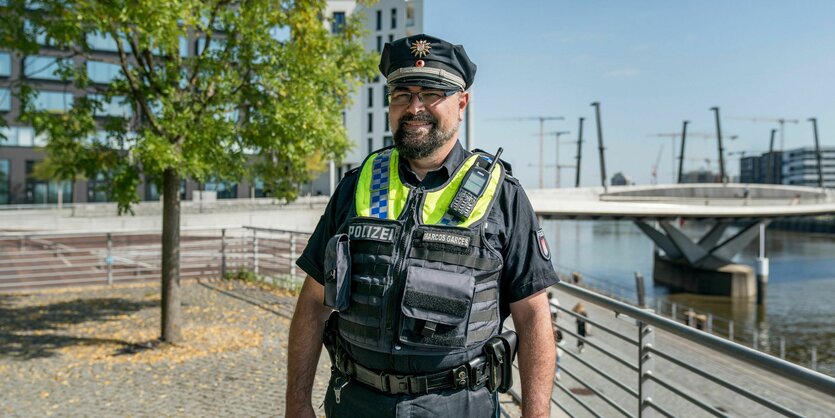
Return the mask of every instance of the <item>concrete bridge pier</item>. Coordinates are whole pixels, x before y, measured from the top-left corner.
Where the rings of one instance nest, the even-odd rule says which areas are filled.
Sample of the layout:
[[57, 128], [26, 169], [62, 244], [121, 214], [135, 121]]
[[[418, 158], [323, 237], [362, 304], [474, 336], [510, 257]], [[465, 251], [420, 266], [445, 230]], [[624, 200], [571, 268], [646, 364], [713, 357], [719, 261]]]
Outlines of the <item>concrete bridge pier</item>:
[[655, 253], [653, 278], [655, 282], [679, 291], [698, 294], [724, 296], [740, 299], [755, 299], [758, 294], [765, 295], [765, 288], [767, 281], [767, 258], [762, 264], [758, 263], [757, 273], [766, 273], [755, 276], [755, 271], [750, 266], [734, 263], [730, 260], [743, 248], [761, 233], [770, 220], [758, 220], [750, 222], [729, 238], [722, 240], [725, 231], [730, 224], [730, 220], [717, 220], [713, 227], [696, 242], [667, 220], [658, 220], [659, 229], [642, 220], [635, 220], [635, 224], [662, 250], [663, 254]]

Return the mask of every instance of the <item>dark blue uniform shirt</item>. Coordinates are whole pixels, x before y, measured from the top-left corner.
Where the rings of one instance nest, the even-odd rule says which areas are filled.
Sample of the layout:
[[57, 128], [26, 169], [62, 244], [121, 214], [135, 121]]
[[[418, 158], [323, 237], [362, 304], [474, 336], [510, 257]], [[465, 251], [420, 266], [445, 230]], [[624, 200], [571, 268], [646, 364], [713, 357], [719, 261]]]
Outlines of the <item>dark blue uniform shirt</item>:
[[[502, 253], [504, 264], [501, 280], [500, 302], [502, 322], [509, 314], [509, 303], [519, 301], [552, 285], [559, 281], [550, 260], [546, 259], [540, 248], [539, 238], [536, 233], [539, 228], [537, 218], [525, 193], [516, 178], [506, 176], [492, 209], [488, 216], [487, 238], [490, 245]], [[358, 169], [348, 172], [339, 184], [297, 264], [302, 269], [320, 284], [324, 283], [323, 269], [326, 243], [347, 220], [350, 208], [354, 203], [354, 193], [359, 175]], [[405, 183], [416, 187], [423, 186], [427, 189], [438, 187], [445, 183], [458, 166], [471, 154], [457, 142], [440, 169], [428, 173], [421, 182], [405, 161], [401, 160], [399, 167], [400, 178]]]

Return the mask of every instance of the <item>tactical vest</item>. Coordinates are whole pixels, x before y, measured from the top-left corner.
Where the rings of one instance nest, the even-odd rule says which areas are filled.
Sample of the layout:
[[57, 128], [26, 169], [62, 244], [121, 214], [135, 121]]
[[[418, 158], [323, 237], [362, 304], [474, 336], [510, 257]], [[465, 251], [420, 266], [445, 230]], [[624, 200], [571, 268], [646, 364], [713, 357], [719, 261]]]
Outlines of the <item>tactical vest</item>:
[[[486, 221], [504, 177], [502, 164], [494, 164], [486, 187], [469, 217], [460, 219], [448, 213], [449, 206], [472, 164], [487, 165], [490, 157], [473, 153], [458, 167], [443, 186], [429, 190], [402, 183], [399, 176], [397, 149], [387, 148], [371, 154], [364, 162], [360, 171], [353, 205], [345, 231], [350, 239], [351, 269], [351, 289], [350, 306], [340, 313], [339, 332], [344, 342], [362, 348], [375, 355], [406, 356], [438, 356], [424, 363], [439, 367], [454, 367], [481, 353], [482, 343], [500, 332], [499, 281], [503, 264], [501, 254], [487, 243], [484, 232]], [[357, 357], [357, 362], [369, 364]]]

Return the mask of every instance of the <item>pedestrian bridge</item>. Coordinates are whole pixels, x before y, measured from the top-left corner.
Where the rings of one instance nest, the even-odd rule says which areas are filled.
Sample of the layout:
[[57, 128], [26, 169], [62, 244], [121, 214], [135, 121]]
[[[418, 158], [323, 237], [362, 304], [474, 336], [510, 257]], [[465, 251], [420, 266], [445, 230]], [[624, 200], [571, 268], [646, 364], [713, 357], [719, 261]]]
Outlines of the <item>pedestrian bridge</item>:
[[817, 188], [794, 186], [755, 184], [676, 184], [670, 185], [636, 186], [613, 186], [605, 190], [601, 187], [565, 189], [536, 189], [527, 191], [536, 214], [545, 219], [589, 219], [666, 220], [678, 218], [697, 219], [771, 219], [784, 217], [813, 216], [835, 214], [835, 191]]

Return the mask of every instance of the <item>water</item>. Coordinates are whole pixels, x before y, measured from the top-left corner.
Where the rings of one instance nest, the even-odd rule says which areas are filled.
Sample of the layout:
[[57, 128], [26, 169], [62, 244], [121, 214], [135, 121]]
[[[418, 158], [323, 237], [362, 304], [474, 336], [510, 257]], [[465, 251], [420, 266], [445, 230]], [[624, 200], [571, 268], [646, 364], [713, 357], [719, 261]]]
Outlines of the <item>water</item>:
[[[682, 304], [691, 307], [700, 313], [711, 313], [714, 317], [714, 330], [723, 335], [728, 333], [728, 320], [734, 321], [734, 340], [750, 346], [756, 338], [759, 349], [780, 356], [780, 339], [785, 339], [785, 356], [788, 360], [811, 368], [811, 347], [817, 347], [817, 371], [835, 376], [835, 270], [835, 236], [768, 230], [766, 234], [766, 254], [770, 261], [770, 273], [766, 305], [758, 307], [754, 301], [747, 302], [733, 301], [729, 298], [678, 293], [673, 295], [664, 286], [654, 286], [652, 280], [653, 244], [633, 223], [626, 221], [544, 221], [543, 226], [553, 253], [552, 261], [557, 269], [564, 273], [575, 271], [582, 272], [585, 282], [610, 294], [634, 301], [636, 297], [635, 273], [639, 271], [645, 278], [647, 305], [655, 308], [660, 303], [663, 311], [669, 315], [671, 303], [676, 303], [680, 313]], [[758, 242], [755, 238], [733, 261], [753, 266], [758, 253]], [[690, 237], [698, 237], [707, 231], [708, 224], [686, 224], [684, 230]], [[730, 227], [725, 236], [736, 232]]]

